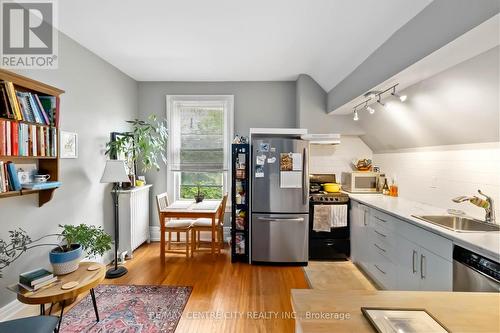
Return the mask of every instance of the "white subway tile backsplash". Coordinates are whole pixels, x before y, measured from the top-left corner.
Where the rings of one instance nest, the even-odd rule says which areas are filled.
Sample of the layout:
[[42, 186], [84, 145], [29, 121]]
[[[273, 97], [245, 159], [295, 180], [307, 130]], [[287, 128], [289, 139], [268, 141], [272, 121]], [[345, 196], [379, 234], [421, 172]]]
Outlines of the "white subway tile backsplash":
[[500, 143], [489, 143], [461, 146], [454, 146], [432, 147], [410, 151], [391, 153], [373, 154], [374, 165], [380, 166], [382, 171], [389, 177], [396, 176], [399, 187], [399, 196], [420, 202], [445, 208], [452, 208], [459, 209], [476, 218], [484, 219], [484, 210], [466, 202], [458, 204], [452, 202], [451, 198], [461, 195], [476, 195], [479, 188], [485, 193], [493, 197], [496, 202], [496, 215], [500, 216], [499, 206], [500, 202]]

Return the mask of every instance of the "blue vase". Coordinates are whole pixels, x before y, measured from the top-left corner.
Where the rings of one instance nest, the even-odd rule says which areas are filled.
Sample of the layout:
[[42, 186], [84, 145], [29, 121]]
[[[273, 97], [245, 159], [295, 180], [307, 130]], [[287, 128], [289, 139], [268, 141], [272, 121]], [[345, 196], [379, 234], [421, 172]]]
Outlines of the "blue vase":
[[71, 250], [67, 252], [60, 252], [60, 248], [55, 248], [49, 252], [49, 259], [52, 266], [54, 275], [61, 275], [68, 274], [72, 272], [77, 270], [82, 257], [83, 251], [81, 244], [71, 244]]

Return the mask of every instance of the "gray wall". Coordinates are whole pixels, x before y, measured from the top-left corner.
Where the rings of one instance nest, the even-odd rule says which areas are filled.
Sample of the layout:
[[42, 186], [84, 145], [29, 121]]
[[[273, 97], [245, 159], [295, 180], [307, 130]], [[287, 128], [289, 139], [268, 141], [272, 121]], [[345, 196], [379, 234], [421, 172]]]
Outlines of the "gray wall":
[[[139, 116], [145, 118], [152, 114], [166, 118], [166, 94], [201, 94], [234, 94], [234, 134], [248, 136], [249, 128], [268, 127], [284, 128], [295, 127], [296, 98], [295, 93], [295, 82], [282, 82], [139, 82]], [[153, 195], [167, 191], [166, 167], [162, 167], [160, 171], [150, 171], [147, 175], [147, 181], [153, 184]], [[154, 225], [159, 225], [154, 200], [150, 200]]]
[[500, 0], [435, 0], [394, 34], [347, 77], [328, 93], [328, 110], [331, 111], [360, 95], [443, 46], [496, 14], [500, 11]]
[[[104, 226], [106, 231], [112, 233], [113, 218], [112, 213], [112, 204], [108, 186], [99, 182], [105, 163], [104, 148], [110, 132], [114, 130], [125, 130], [124, 119], [135, 118], [137, 113], [138, 91], [136, 82], [103, 60], [64, 35], [60, 34], [59, 41], [59, 70], [49, 70], [18, 71], [18, 73], [60, 88], [66, 91], [61, 97], [61, 129], [78, 133], [79, 139], [79, 159], [61, 159], [60, 164], [60, 174], [63, 186], [55, 192], [54, 199], [39, 209], [37, 195], [0, 199], [0, 238], [6, 239], [8, 235], [7, 231], [19, 227], [25, 229], [34, 238], [44, 234], [58, 231], [58, 224], [75, 224], [84, 223]], [[17, 282], [18, 273], [42, 266], [49, 267], [48, 258], [49, 246], [30, 251], [22, 256], [14, 265], [4, 270], [4, 278], [0, 279], [0, 307], [13, 300], [16, 296], [4, 288], [8, 285]]]
[[[377, 104], [371, 105], [376, 109], [376, 113], [372, 115], [365, 112], [360, 113], [359, 123], [366, 133], [360, 138], [375, 152], [381, 152], [409, 148], [489, 142], [496, 142], [500, 141], [499, 135], [500, 109], [499, 97], [500, 47], [494, 48], [405, 89], [400, 93], [408, 95], [408, 99], [404, 104], [393, 98], [387, 99], [385, 109]], [[350, 121], [354, 122], [351, 116]]]
[[360, 135], [364, 133], [357, 123], [353, 122], [351, 115], [329, 115], [326, 113], [327, 97], [327, 93], [313, 78], [306, 74], [300, 74], [296, 82], [296, 113], [297, 127], [308, 129], [309, 133], [319, 134], [324, 133], [339, 133], [345, 135]]

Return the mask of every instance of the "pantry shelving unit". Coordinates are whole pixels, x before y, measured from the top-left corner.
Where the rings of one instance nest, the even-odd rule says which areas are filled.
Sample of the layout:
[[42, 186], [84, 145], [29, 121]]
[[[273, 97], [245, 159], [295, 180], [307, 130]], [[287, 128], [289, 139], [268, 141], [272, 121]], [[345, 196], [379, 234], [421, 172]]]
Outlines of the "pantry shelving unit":
[[231, 241], [231, 262], [249, 262], [249, 184], [249, 166], [250, 168], [249, 151], [250, 148], [248, 144], [232, 144], [232, 192]]

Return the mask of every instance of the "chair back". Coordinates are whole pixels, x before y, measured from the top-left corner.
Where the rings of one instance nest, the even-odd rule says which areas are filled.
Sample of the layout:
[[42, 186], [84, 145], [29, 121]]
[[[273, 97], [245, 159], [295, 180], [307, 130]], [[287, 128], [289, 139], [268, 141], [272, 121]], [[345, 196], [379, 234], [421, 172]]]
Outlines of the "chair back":
[[219, 225], [223, 225], [224, 223], [224, 218], [226, 206], [228, 195], [228, 193], [225, 193], [222, 200], [219, 213], [218, 216], [218, 223]]
[[159, 194], [156, 196], [157, 206], [159, 218], [161, 218], [161, 212], [162, 210], [166, 210], [169, 205], [169, 201], [167, 192], [166, 192]]

